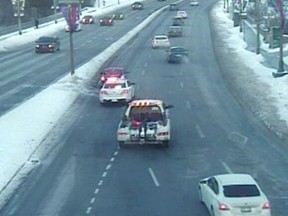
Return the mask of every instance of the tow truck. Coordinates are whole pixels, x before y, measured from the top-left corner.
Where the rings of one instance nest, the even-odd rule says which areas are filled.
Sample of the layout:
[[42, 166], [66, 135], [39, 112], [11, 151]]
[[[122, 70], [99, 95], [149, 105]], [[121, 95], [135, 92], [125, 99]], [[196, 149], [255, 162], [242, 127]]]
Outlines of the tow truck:
[[168, 147], [170, 139], [170, 128], [169, 109], [173, 107], [172, 105], [166, 105], [162, 100], [154, 99], [140, 99], [138, 100], [134, 100], [128, 104], [123, 116], [118, 126], [117, 133], [117, 140], [120, 148], [123, 148], [129, 145], [136, 145], [151, 144], [160, 145], [164, 147]]

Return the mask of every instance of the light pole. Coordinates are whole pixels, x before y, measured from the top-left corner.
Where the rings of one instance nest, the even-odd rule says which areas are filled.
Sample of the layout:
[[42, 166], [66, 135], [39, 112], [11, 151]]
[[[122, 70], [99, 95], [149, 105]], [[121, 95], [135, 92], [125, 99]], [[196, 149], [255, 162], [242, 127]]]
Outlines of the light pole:
[[71, 18], [72, 14], [72, 5], [70, 4], [68, 4], [68, 8], [69, 24], [69, 41], [70, 47], [69, 45], [70, 49], [70, 67], [71, 71], [70, 73], [72, 77], [75, 73], [74, 62], [74, 55], [73, 38], [73, 33], [74, 29], [72, 27], [72, 22]]
[[17, 0], [17, 11], [18, 25], [19, 35], [22, 35], [22, 28], [21, 24], [20, 11], [20, 0]]
[[52, 4], [51, 9], [55, 10], [54, 11], [54, 21], [56, 25], [58, 21], [57, 20], [57, 11], [59, 8], [57, 1], [58, 0], [53, 0], [53, 6]]
[[256, 21], [256, 29], [257, 35], [256, 33], [257, 37], [256, 52], [257, 55], [260, 54], [260, 15], [259, 0], [255, 0], [255, 5]]

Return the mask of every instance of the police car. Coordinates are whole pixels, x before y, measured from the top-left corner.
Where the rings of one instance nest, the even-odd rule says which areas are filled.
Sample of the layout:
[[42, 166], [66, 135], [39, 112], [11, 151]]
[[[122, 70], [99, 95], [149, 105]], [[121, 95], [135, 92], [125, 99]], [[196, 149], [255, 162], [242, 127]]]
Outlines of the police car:
[[135, 96], [135, 94], [134, 83], [132, 83], [126, 79], [124, 78], [111, 77], [110, 79], [109, 77], [100, 90], [99, 95], [99, 99], [101, 104], [107, 103], [128, 102], [132, 100]]
[[154, 99], [143, 99], [139, 100], [134, 100], [130, 102], [118, 126], [117, 135], [117, 139], [120, 149], [130, 144], [153, 144], [162, 145], [163, 147], [167, 147], [170, 140], [170, 123], [169, 114], [168, 110], [174, 106], [167, 106], [163, 101]]

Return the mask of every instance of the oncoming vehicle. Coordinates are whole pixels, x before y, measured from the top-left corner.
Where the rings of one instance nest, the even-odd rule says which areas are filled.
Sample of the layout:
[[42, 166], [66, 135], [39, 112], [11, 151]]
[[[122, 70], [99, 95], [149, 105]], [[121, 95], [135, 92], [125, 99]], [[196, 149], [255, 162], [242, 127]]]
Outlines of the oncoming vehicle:
[[133, 10], [140, 10], [144, 9], [144, 6], [142, 2], [134, 2], [131, 6]]
[[183, 62], [188, 61], [188, 54], [187, 50], [183, 47], [178, 46], [174, 46], [172, 47], [168, 50], [167, 51], [168, 54], [167, 59], [168, 63], [179, 63]]
[[216, 216], [270, 216], [270, 205], [268, 200], [266, 196], [262, 191], [257, 183], [251, 175], [247, 174], [222, 174], [213, 176], [200, 180], [198, 187], [199, 187], [199, 198], [200, 202], [204, 203], [211, 215]]
[[117, 138], [120, 149], [127, 145], [152, 144], [160, 145], [167, 148], [170, 140], [170, 123], [169, 114], [168, 110], [174, 106], [166, 106], [164, 102], [160, 100], [152, 99], [143, 99], [130, 102], [118, 126], [117, 134]]
[[107, 67], [101, 72], [100, 81], [101, 86], [106, 82], [108, 78], [116, 77], [117, 78], [125, 78], [125, 74], [128, 72], [122, 67], [116, 66], [110, 66], [112, 67]]
[[94, 19], [92, 15], [86, 15], [81, 19], [81, 23], [84, 24], [93, 24], [94, 23]]
[[60, 41], [59, 37], [41, 36], [43, 37], [38, 38], [35, 43], [35, 52], [37, 53], [54, 52], [60, 50]]
[[102, 16], [104, 17], [100, 17], [99, 20], [99, 25], [102, 26], [112, 26], [113, 25], [113, 21], [112, 17], [108, 16]]
[[198, 0], [191, 0], [190, 5], [191, 6], [198, 6], [199, 4]]
[[157, 35], [153, 37], [152, 42], [152, 47], [153, 49], [158, 48], [169, 48], [171, 46], [170, 41], [167, 35]]
[[172, 21], [172, 25], [177, 26], [183, 26], [184, 25], [184, 21], [182, 16], [175, 16]]
[[183, 34], [183, 30], [181, 26], [170, 26], [168, 30], [168, 37], [181, 37]]
[[183, 18], [184, 19], [186, 19], [188, 17], [187, 12], [182, 10], [178, 10], [177, 12], [177, 16], [179, 16]]
[[124, 14], [121, 12], [117, 12], [112, 15], [112, 19], [117, 20], [123, 20], [124, 18]]
[[[72, 32], [80, 32], [81, 30], [81, 25], [79, 21], [77, 21], [75, 25], [75, 30]], [[66, 25], [65, 27], [65, 31], [68, 32], [70, 32], [70, 28], [69, 25]]]
[[101, 104], [107, 103], [128, 102], [132, 100], [135, 96], [134, 83], [132, 83], [126, 79], [112, 77], [114, 78], [108, 78], [107, 80], [102, 87], [99, 94], [99, 99]]

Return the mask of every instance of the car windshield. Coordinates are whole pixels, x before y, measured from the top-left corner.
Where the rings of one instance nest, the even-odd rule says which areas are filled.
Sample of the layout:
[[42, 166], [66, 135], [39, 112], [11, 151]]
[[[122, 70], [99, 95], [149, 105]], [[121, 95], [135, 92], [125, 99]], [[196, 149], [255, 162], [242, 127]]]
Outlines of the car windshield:
[[171, 48], [170, 51], [174, 53], [182, 53], [187, 51], [183, 48], [181, 47], [174, 47], [176, 48]]
[[252, 184], [250, 185], [229, 185], [223, 186], [224, 190], [224, 196], [227, 197], [251, 197], [260, 196], [260, 192], [257, 187], [257, 186]]
[[169, 38], [166, 36], [157, 36], [156, 35], [155, 40], [167, 40]]
[[174, 30], [172, 31], [177, 30], [179, 30], [177, 31], [181, 30], [181, 27], [179, 26], [172, 26], [168, 29], [170, 30]]
[[129, 119], [136, 121], [141, 121], [139, 122], [146, 121], [150, 121], [154, 122], [156, 121], [160, 121], [162, 118], [161, 110], [159, 106], [148, 106], [142, 107], [134, 106], [136, 107], [131, 107], [131, 109], [129, 115]]
[[52, 42], [56, 39], [49, 37], [42, 37], [38, 39], [37, 42]]

